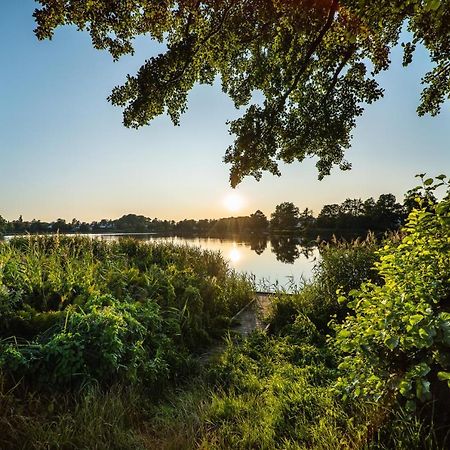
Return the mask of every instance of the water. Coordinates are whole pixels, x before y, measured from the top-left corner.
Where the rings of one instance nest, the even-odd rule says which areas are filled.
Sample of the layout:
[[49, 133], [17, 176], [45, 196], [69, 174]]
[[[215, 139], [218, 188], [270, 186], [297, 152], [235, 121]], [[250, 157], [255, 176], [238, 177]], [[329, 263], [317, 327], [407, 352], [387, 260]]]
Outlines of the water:
[[171, 242], [175, 244], [196, 246], [204, 249], [221, 252], [223, 256], [235, 270], [252, 274], [255, 278], [258, 290], [263, 291], [272, 291], [277, 287], [292, 291], [296, 285], [301, 285], [302, 282], [311, 278], [314, 264], [320, 253], [316, 246], [308, 246], [297, 238], [287, 236], [247, 238], [215, 238], [193, 237], [167, 237], [149, 234], [135, 234], [131, 235], [115, 234], [90, 235], [90, 236], [109, 240], [115, 240], [127, 236], [132, 236], [144, 241], [159, 242]]
[[[297, 237], [282, 236], [237, 238], [173, 237], [162, 236], [155, 234], [142, 233], [136, 234], [113, 233], [111, 234], [88, 234], [89, 237], [107, 240], [116, 240], [128, 237], [136, 238], [140, 240], [154, 242], [170, 242], [175, 244], [195, 246], [214, 251], [219, 251], [233, 269], [253, 275], [258, 290], [266, 292], [280, 288], [292, 292], [295, 288], [312, 277], [312, 270], [316, 261], [320, 256], [316, 246], [308, 245]], [[7, 241], [10, 236], [6, 236]]]

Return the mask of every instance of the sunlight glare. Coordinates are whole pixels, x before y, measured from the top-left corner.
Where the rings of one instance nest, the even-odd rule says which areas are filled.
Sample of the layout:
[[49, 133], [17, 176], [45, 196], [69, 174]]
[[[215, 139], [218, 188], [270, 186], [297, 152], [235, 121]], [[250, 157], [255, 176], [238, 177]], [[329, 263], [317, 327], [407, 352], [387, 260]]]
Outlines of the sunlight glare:
[[231, 212], [236, 212], [242, 209], [243, 205], [244, 205], [244, 201], [242, 196], [235, 192], [234, 192], [227, 195], [224, 200], [224, 204], [227, 209]]
[[241, 258], [241, 254], [238, 248], [234, 245], [229, 254], [229, 258], [232, 263], [237, 263]]

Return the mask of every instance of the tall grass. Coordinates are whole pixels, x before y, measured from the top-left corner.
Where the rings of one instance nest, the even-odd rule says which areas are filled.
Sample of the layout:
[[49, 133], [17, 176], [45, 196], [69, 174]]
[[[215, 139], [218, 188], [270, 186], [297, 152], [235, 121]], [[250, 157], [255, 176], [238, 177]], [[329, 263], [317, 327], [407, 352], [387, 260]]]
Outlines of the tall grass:
[[[82, 238], [20, 238], [0, 247], [0, 335], [2, 378], [0, 384], [0, 449], [28, 449], [156, 449], [160, 450], [199, 449], [297, 449], [365, 449], [369, 450], [446, 448], [448, 428], [438, 429], [429, 413], [411, 415], [394, 403], [381, 405], [342, 399], [334, 388], [338, 375], [339, 355], [326, 337], [332, 333], [327, 324], [332, 317], [340, 319], [348, 313], [346, 304], [339, 301], [341, 297], [368, 279], [380, 283], [372, 268], [376, 257], [377, 242], [371, 240], [321, 247], [322, 258], [316, 267], [313, 280], [293, 295], [281, 294], [274, 297], [268, 332], [256, 332], [244, 339], [228, 339], [224, 353], [205, 367], [196, 363], [195, 355], [208, 342], [225, 333], [231, 316], [254, 295], [248, 280], [231, 271], [218, 254], [167, 244], [146, 244], [130, 241], [109, 244]], [[81, 355], [82, 383], [74, 383], [75, 355]], [[52, 384], [40, 384], [32, 373], [43, 374]], [[65, 367], [53, 363], [65, 360]]]

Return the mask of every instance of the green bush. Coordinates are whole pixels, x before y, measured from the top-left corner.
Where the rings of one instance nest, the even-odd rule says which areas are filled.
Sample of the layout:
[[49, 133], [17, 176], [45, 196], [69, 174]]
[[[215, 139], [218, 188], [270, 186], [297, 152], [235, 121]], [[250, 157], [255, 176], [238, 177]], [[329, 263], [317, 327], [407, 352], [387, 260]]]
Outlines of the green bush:
[[270, 319], [272, 331], [278, 332], [284, 329], [287, 334], [291, 334], [291, 327], [299, 315], [306, 316], [314, 325], [317, 329], [324, 333], [329, 331], [328, 324], [332, 315], [336, 314], [341, 318], [345, 317], [348, 311], [345, 303], [339, 302], [340, 298], [351, 290], [360, 286], [363, 281], [370, 280], [374, 282], [380, 282], [373, 268], [374, 263], [377, 259], [376, 251], [378, 244], [370, 234], [364, 241], [357, 240], [349, 243], [343, 242], [335, 242], [320, 246], [321, 257], [314, 267], [313, 281], [305, 284], [300, 291], [292, 295], [281, 293], [274, 296], [272, 303], [272, 313]]
[[[348, 305], [354, 312], [341, 324], [336, 324], [336, 348], [345, 354], [339, 367], [342, 375], [336, 386], [347, 396], [362, 397], [378, 401], [384, 399], [388, 401], [400, 394], [406, 399], [407, 408], [414, 409], [416, 400], [425, 401], [432, 398], [433, 389], [440, 390], [440, 396], [449, 394], [442, 391], [443, 383], [450, 383], [450, 197], [448, 193], [438, 204], [419, 203], [417, 208], [410, 213], [399, 242], [388, 242], [379, 252], [380, 262], [376, 264], [376, 268], [384, 283], [380, 285], [369, 282], [364, 283], [358, 291], [351, 292], [352, 301]], [[431, 178], [424, 181], [427, 194], [436, 187]], [[441, 185], [445, 177], [440, 176], [437, 185]]]

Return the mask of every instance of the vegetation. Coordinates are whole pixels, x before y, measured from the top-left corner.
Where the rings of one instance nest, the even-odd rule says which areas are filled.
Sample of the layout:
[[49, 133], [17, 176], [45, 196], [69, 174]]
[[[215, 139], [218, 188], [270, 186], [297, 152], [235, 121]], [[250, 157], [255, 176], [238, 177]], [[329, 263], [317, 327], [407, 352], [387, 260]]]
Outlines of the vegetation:
[[[366, 282], [356, 291], [350, 293], [352, 300], [347, 304], [353, 311], [342, 324], [336, 324], [336, 344], [345, 354], [340, 366], [344, 375], [337, 385], [348, 395], [378, 400], [399, 393], [407, 400], [406, 405], [409, 410], [415, 408], [417, 401], [431, 400], [433, 388], [439, 392], [439, 402], [448, 401], [449, 392], [441, 386], [442, 382], [450, 383], [450, 195], [441, 201], [425, 208], [419, 198], [419, 208], [412, 211], [403, 230], [404, 235], [400, 242], [388, 242], [379, 252], [380, 260], [376, 265], [377, 272], [383, 281], [382, 285]], [[431, 178], [424, 182], [430, 192], [436, 188]], [[435, 181], [441, 186], [446, 177], [442, 176]]]
[[0, 313], [0, 368], [11, 383], [22, 379], [36, 387], [73, 388], [92, 382], [102, 385], [111, 385], [117, 382], [145, 385], [146, 389], [159, 390], [167, 383], [183, 376], [192, 369], [191, 356], [223, 333], [228, 326], [230, 318], [252, 298], [252, 288], [245, 278], [230, 271], [220, 255], [185, 247], [144, 244], [128, 240], [110, 244], [84, 238], [29, 238], [17, 238], [0, 246]]
[[251, 287], [246, 280], [230, 271], [218, 255], [187, 248], [140, 244], [131, 240], [108, 244], [81, 238], [20, 238], [0, 245], [1, 287], [1, 335], [0, 446], [6, 450], [19, 448], [140, 449], [309, 449], [445, 449], [450, 443], [448, 414], [450, 359], [448, 298], [450, 294], [450, 191], [438, 202], [432, 193], [446, 182], [445, 176], [423, 180], [424, 189], [401, 232], [387, 236], [382, 244], [371, 235], [361, 241], [322, 244], [313, 280], [293, 294], [278, 293], [273, 299], [265, 331], [257, 331], [246, 338], [228, 338], [223, 353], [202, 365], [196, 357], [206, 342], [223, 334], [230, 322], [230, 316], [252, 297]]
[[372, 197], [364, 201], [360, 199], [347, 199], [340, 204], [324, 205], [317, 218], [313, 216], [313, 211], [306, 207], [302, 212], [291, 202], [284, 202], [276, 206], [269, 221], [263, 212], [259, 210], [249, 216], [232, 217], [217, 219], [185, 219], [180, 221], [153, 219], [140, 215], [128, 214], [114, 220], [105, 219], [88, 223], [73, 219], [70, 223], [61, 218], [49, 223], [33, 219], [30, 223], [23, 220], [22, 216], [15, 220], [8, 222], [0, 218], [0, 232], [13, 235], [28, 233], [36, 234], [57, 233], [111, 233], [115, 232], [130, 233], [152, 233], [185, 235], [228, 236], [263, 236], [267, 234], [276, 235], [288, 234], [315, 238], [319, 235], [323, 238], [329, 239], [334, 235], [349, 237], [365, 237], [369, 231], [380, 233], [390, 230], [397, 230], [414, 204], [411, 195], [406, 196], [404, 204], [398, 204], [393, 194], [382, 194], [376, 202]]
[[[36, 34], [39, 39], [51, 38], [57, 26], [71, 24], [82, 30], [88, 30], [95, 48], [109, 50], [115, 60], [133, 51], [133, 39], [142, 34], [166, 44], [166, 51], [146, 60], [136, 75], [129, 75], [123, 85], [115, 88], [109, 99], [113, 104], [124, 108], [124, 124], [129, 127], [141, 127], [157, 116], [167, 113], [176, 125], [187, 106], [188, 93], [196, 83], [211, 84], [220, 76], [222, 89], [233, 101], [238, 108], [247, 108], [243, 116], [230, 122], [230, 132], [235, 135], [235, 143], [226, 150], [225, 161], [232, 164], [230, 180], [233, 187], [249, 174], [259, 179], [264, 170], [279, 175], [278, 161], [290, 163], [313, 156], [317, 158], [319, 177], [329, 174], [334, 165], [346, 170], [351, 166], [344, 158], [345, 150], [350, 147], [352, 131], [365, 106], [381, 98], [384, 92], [377, 82], [379, 74], [390, 67], [390, 50], [402, 40], [405, 67], [412, 62], [416, 46], [421, 45], [429, 51], [432, 68], [422, 79], [424, 86], [418, 113], [436, 115], [450, 92], [449, 36], [450, 32], [450, 0], [373, 1], [369, 0], [282, 1], [264, 0], [256, 2], [203, 0], [199, 2], [167, 0], [159, 2], [138, 1], [119, 3], [107, 0], [77, 1], [37, 0], [42, 5], [34, 14], [37, 24]], [[400, 33], [406, 26], [408, 34]]]

